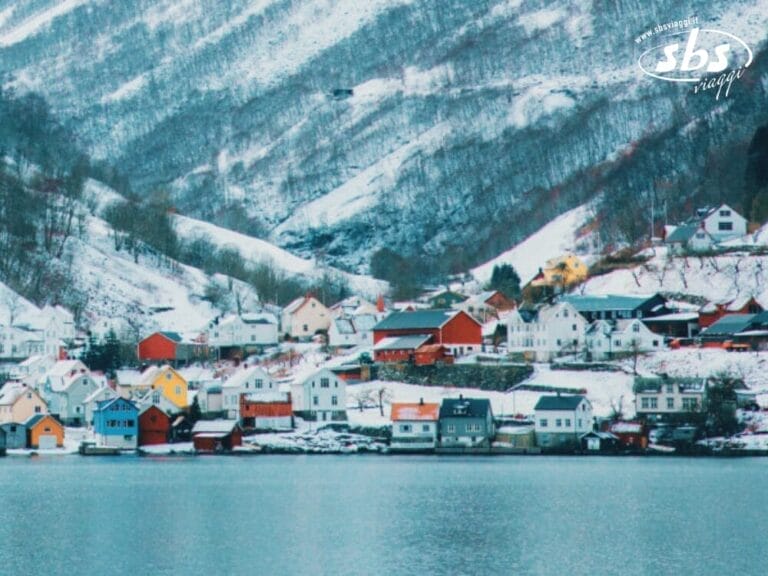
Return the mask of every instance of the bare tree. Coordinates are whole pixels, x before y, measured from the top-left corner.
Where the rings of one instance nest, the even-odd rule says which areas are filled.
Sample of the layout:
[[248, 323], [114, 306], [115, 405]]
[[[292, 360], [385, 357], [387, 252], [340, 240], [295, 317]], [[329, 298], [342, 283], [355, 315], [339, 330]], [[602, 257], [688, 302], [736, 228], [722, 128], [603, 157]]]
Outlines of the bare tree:
[[3, 302], [8, 309], [9, 319], [9, 325], [13, 325], [17, 316], [21, 309], [22, 304], [21, 297], [14, 291], [8, 288], [3, 297]]
[[352, 397], [356, 405], [360, 412], [363, 412], [365, 408], [374, 403], [373, 391], [367, 388], [363, 388], [354, 393]]
[[390, 389], [384, 386], [382, 386], [376, 390], [376, 397], [378, 401], [378, 405], [382, 418], [384, 415], [383, 406], [384, 402], [390, 403], [392, 399], [392, 393]]

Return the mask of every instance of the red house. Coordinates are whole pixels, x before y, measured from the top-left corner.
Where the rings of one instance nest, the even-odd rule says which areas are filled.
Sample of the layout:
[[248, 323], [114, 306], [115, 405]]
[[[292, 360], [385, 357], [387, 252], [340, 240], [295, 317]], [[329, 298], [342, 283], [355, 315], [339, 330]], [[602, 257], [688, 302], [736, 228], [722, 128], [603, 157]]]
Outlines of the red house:
[[262, 393], [240, 394], [240, 417], [241, 423], [244, 428], [263, 430], [281, 430], [293, 428], [293, 407], [290, 393], [272, 392], [260, 392]]
[[699, 311], [699, 326], [702, 330], [710, 326], [726, 315], [731, 314], [756, 314], [764, 311], [763, 307], [754, 297], [748, 298], [744, 297], [730, 302], [710, 302], [703, 306]]
[[614, 422], [605, 422], [602, 428], [604, 432], [609, 432], [617, 437], [621, 446], [626, 449], [633, 450], [640, 450], [646, 448], [647, 444], [646, 430], [643, 424], [639, 422], [619, 421]]
[[169, 441], [171, 426], [171, 422], [169, 416], [162, 410], [155, 405], [151, 405], [141, 413], [138, 420], [139, 433], [138, 446], [149, 445], [165, 444]]
[[242, 445], [242, 430], [240, 426], [236, 421], [230, 420], [215, 420], [205, 421], [201, 420], [196, 423], [192, 430], [192, 435], [194, 448], [197, 452], [206, 453], [215, 453], [229, 451], [234, 447]]
[[376, 354], [377, 345], [386, 339], [404, 339], [401, 337], [414, 337], [398, 345], [409, 345], [413, 351], [425, 344], [438, 344], [444, 346], [454, 357], [480, 351], [482, 347], [482, 325], [464, 310], [416, 310], [392, 313], [374, 327], [374, 350]]
[[164, 331], [154, 333], [140, 341], [137, 348], [137, 356], [140, 361], [175, 362], [184, 362], [205, 356], [206, 348], [204, 343], [184, 340], [181, 335], [175, 332]]

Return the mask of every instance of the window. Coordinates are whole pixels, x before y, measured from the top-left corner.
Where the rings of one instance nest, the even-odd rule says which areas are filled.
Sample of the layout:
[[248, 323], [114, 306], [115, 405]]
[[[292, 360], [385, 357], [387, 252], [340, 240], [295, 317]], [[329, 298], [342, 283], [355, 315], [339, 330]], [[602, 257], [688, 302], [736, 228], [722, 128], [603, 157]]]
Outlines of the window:
[[687, 411], [695, 411], [698, 407], [698, 402], [696, 398], [683, 398], [682, 403], [683, 409]]
[[582, 419], [578, 419], [577, 422], [578, 428], [581, 429], [582, 427]]
[[718, 230], [721, 231], [732, 231], [733, 229], [733, 223], [731, 222], [719, 222], [718, 225]]
[[572, 326], [572, 331], [577, 331], [577, 326], [578, 325], [574, 324]]
[[467, 424], [466, 427], [466, 432], [468, 433], [481, 432], [481, 428], [480, 424]]
[[621, 347], [621, 341], [620, 339], [616, 339], [614, 342], [614, 345], [618, 347]]
[[263, 380], [261, 379], [256, 379], [255, 382], [255, 388], [257, 389], [261, 389], [263, 386]]
[[548, 420], [546, 419], [540, 419], [540, 427], [544, 428], [548, 426]]
[[177, 386], [176, 385], [175, 390], [176, 395], [180, 395], [181, 393], [181, 386]]
[[303, 326], [303, 331], [306, 332], [308, 331], [308, 326], [309, 325], [305, 324]]
[[653, 340], [652, 342], [652, 346], [654, 347], [658, 347], [659, 345], [659, 341], [657, 340]]
[[722, 216], [726, 217], [731, 216], [731, 211], [727, 209], [724, 209], [719, 211], [719, 215]]
[[667, 398], [666, 401], [666, 405], [667, 409], [674, 409], [674, 398]]
[[412, 426], [408, 424], [402, 424], [399, 426], [400, 432], [407, 433], [411, 432], [412, 430]]
[[172, 379], [172, 374], [170, 372], [166, 372], [165, 376], [167, 381]]
[[34, 411], [37, 414], [41, 413], [41, 407], [39, 406], [35, 406]]
[[565, 427], [570, 428], [571, 426], [571, 419], [565, 419]]
[[556, 419], [555, 422], [555, 426], [559, 428], [562, 427], [562, 419]]
[[329, 378], [325, 377], [323, 378], [321, 378], [320, 384], [321, 388], [328, 388], [330, 387], [330, 383]]
[[313, 404], [314, 406], [318, 406], [319, 404], [319, 397], [317, 396], [313, 396]]
[[639, 323], [635, 323], [633, 326], [633, 332], [638, 333], [640, 332], [640, 328]]
[[128, 427], [132, 427], [135, 425], [135, 421], [133, 420], [128, 420], [125, 423], [127, 428]]
[[641, 400], [641, 408], [644, 409], [648, 409], [650, 405], [649, 402], [649, 398], [645, 397], [644, 396]]
[[567, 309], [564, 309], [563, 312], [563, 316], [564, 318], [568, 318], [569, 314]]
[[338, 397], [335, 395], [333, 395], [331, 399], [331, 404], [334, 406], [338, 406]]
[[455, 425], [447, 425], [446, 428], [446, 432], [449, 433], [455, 433], [456, 429]]
[[657, 398], [650, 398], [650, 408], [653, 409], [657, 409], [658, 407], [658, 402]]
[[665, 385], [665, 392], [669, 394], [673, 393], [674, 392], [673, 388], [673, 384], [670, 383]]
[[429, 424], [423, 424], [422, 427], [422, 432], [431, 432], [431, 425]]

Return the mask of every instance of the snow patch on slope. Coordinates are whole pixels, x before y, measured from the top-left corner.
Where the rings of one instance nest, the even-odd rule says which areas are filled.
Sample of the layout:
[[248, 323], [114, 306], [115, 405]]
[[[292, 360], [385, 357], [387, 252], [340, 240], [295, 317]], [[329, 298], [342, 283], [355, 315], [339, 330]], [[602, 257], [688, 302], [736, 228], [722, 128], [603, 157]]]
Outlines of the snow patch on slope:
[[[0, 35], [0, 47], [7, 47], [21, 42], [38, 33], [57, 18], [66, 14], [87, 3], [90, 0], [65, 0], [55, 2], [52, 6], [41, 12], [36, 13], [9, 30]], [[0, 28], [4, 27], [3, 24], [12, 16], [14, 6], [0, 13]]]
[[[576, 234], [579, 228], [589, 221], [591, 217], [591, 211], [588, 205], [582, 205], [563, 214], [550, 222], [538, 231], [508, 251], [489, 261], [473, 269], [471, 273], [479, 281], [484, 283], [490, 280], [494, 266], [504, 264], [510, 264], [514, 267], [521, 279], [521, 284], [525, 284], [532, 279], [547, 260], [573, 251], [577, 243]], [[584, 259], [589, 260], [589, 256]]]

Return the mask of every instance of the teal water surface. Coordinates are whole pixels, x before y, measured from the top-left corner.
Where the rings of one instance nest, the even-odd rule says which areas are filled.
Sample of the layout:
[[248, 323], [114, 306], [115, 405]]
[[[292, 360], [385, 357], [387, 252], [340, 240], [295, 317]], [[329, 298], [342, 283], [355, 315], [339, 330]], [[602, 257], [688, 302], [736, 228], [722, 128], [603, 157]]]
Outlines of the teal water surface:
[[454, 457], [296, 456], [144, 458], [140, 457], [64, 457], [0, 459], [0, 569], [1, 575], [66, 574], [196, 575], [385, 574], [766, 574], [768, 545], [768, 459], [593, 458], [589, 457]]

